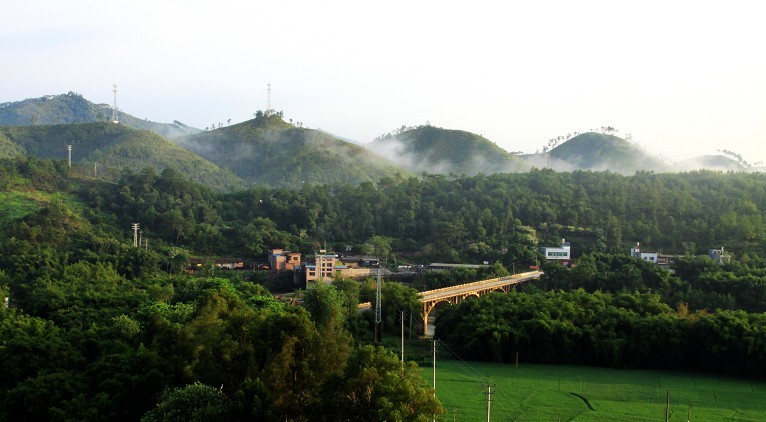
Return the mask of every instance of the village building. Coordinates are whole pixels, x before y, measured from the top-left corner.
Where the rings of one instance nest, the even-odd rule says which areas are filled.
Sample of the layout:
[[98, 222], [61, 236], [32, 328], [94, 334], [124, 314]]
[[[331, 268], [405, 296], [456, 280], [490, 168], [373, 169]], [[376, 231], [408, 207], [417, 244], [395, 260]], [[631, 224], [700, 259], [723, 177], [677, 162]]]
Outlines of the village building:
[[566, 266], [569, 266], [572, 260], [571, 255], [571, 247], [570, 243], [565, 241], [563, 238], [561, 246], [549, 246], [541, 247], [541, 252], [547, 261], [554, 261]]
[[292, 271], [301, 267], [301, 253], [297, 252], [288, 251], [278, 248], [274, 248], [269, 252], [268, 259], [269, 268], [274, 270], [283, 271]]

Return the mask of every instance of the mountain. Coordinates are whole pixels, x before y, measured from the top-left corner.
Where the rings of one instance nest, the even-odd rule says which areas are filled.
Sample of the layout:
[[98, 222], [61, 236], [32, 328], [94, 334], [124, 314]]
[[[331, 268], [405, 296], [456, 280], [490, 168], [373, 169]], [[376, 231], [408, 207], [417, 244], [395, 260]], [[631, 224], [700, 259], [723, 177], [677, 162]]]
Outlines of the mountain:
[[403, 128], [395, 134], [389, 134], [372, 142], [368, 148], [384, 156], [415, 173], [425, 172], [435, 174], [456, 174], [475, 175], [479, 173], [489, 174], [515, 172], [527, 170], [530, 166], [518, 157], [509, 153], [483, 137], [469, 132], [458, 130], [450, 130], [426, 125], [413, 128]]
[[[112, 107], [107, 104], [95, 104], [87, 100], [78, 94], [71, 92], [67, 94], [54, 95], [14, 102], [8, 102], [0, 104], [0, 125], [18, 126], [41, 125], [53, 125], [79, 123], [90, 123], [110, 121], [112, 116]], [[118, 112], [118, 119], [121, 124], [135, 129], [148, 130], [167, 138], [182, 136], [200, 132], [200, 130], [187, 126], [180, 122], [176, 121], [171, 124], [153, 122], [144, 119], [140, 119], [123, 112]]]
[[676, 168], [680, 171], [688, 171], [706, 169], [724, 171], [746, 171], [746, 168], [736, 161], [728, 157], [721, 155], [706, 155], [704, 156], [696, 157], [677, 163]]
[[380, 178], [407, 171], [359, 146], [339, 139], [325, 132], [298, 127], [284, 121], [279, 114], [265, 114], [258, 111], [256, 118], [245, 122], [172, 140], [177, 144], [232, 172], [247, 182], [284, 187], [296, 187], [304, 183], [323, 184], [358, 184], [364, 182], [378, 182]]
[[656, 158], [648, 154], [638, 147], [617, 136], [592, 132], [588, 132], [575, 136], [547, 153], [527, 156], [524, 158], [535, 166], [552, 168], [558, 171], [571, 171], [575, 170], [610, 171], [623, 174], [632, 174], [638, 171], [653, 171], [660, 172], [671, 171], [669, 167]]
[[121, 124], [107, 123], [88, 123], [84, 124], [22, 126], [0, 126], [0, 156], [6, 148], [14, 149], [16, 155], [29, 155], [44, 158], [57, 158], [66, 159], [68, 154], [66, 146], [72, 144], [72, 161], [91, 169], [94, 163], [98, 165], [98, 173], [104, 175], [108, 172], [114, 173], [121, 168], [142, 169], [146, 167], [153, 167], [157, 169], [173, 168], [183, 173], [190, 179], [201, 182], [218, 189], [231, 189], [244, 186], [243, 182], [231, 173], [176, 145], [164, 138], [150, 131], [132, 129]]

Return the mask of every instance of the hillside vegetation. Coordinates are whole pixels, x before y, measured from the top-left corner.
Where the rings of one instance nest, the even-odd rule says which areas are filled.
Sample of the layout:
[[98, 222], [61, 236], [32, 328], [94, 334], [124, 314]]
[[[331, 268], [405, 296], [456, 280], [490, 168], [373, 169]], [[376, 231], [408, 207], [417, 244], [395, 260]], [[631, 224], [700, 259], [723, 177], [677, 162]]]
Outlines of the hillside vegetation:
[[380, 178], [406, 172], [395, 165], [357, 145], [336, 138], [324, 132], [297, 127], [284, 121], [278, 114], [259, 113], [255, 119], [234, 125], [174, 140], [181, 146], [232, 172], [247, 182], [282, 187], [298, 187], [305, 183], [318, 184], [358, 184], [364, 182], [377, 182]]
[[[110, 183], [70, 172], [64, 159], [41, 159], [30, 155], [0, 161], [0, 298], [9, 298], [0, 310], [0, 420], [157, 420], [170, 413], [182, 420], [423, 420], [445, 412], [413, 361], [403, 367], [395, 355], [373, 345], [374, 313], [358, 313], [358, 303], [375, 301], [375, 282], [339, 278], [296, 294], [292, 272], [272, 276], [289, 282], [276, 285], [267, 271], [227, 271], [208, 263], [187, 275], [191, 257], [241, 256], [247, 261], [264, 258], [271, 246], [312, 254], [320, 244], [339, 251], [377, 250], [394, 272], [402, 262], [492, 262], [480, 270], [412, 276], [414, 285], [431, 288], [502, 275], [536, 263], [546, 272], [539, 281], [505, 295], [494, 294], [442, 309], [436, 324], [437, 335], [462, 357], [513, 362], [518, 350], [521, 362], [573, 362], [622, 368], [685, 368], [766, 378], [766, 218], [766, 181], [763, 174], [699, 172], [680, 174], [557, 173], [551, 170], [466, 177], [428, 175], [421, 178], [396, 176], [356, 185], [329, 186], [306, 183], [300, 189], [259, 187], [227, 194], [191, 181], [176, 169], [124, 171]], [[398, 333], [401, 310], [415, 317], [422, 307], [416, 289], [386, 280], [381, 292], [382, 333]], [[637, 239], [646, 247], [687, 255], [676, 260], [674, 274], [626, 254]], [[539, 245], [556, 245], [562, 237], [572, 241], [576, 267], [542, 263]], [[735, 258], [724, 266], [700, 256], [710, 245], [724, 246]], [[293, 307], [273, 296], [265, 286], [274, 286], [304, 303]], [[140, 223], [139, 247], [134, 247], [133, 223]]]
[[[112, 115], [112, 107], [107, 104], [95, 104], [87, 100], [78, 94], [72, 92], [61, 95], [53, 95], [0, 104], [0, 125], [19, 126], [50, 125], [63, 125], [67, 124], [105, 122], [111, 121]], [[151, 131], [165, 137], [171, 138], [200, 132], [199, 130], [185, 125], [177, 121], [171, 124], [153, 122], [145, 119], [140, 119], [120, 111], [118, 117], [121, 124], [137, 129]]]
[[171, 168], [181, 172], [191, 179], [219, 189], [229, 189], [243, 186], [242, 181], [228, 171], [219, 168], [213, 164], [151, 132], [132, 129], [121, 124], [105, 123], [14, 127], [8, 126], [0, 127], [0, 147], [5, 139], [11, 151], [21, 151], [34, 157], [67, 159], [67, 145], [72, 145], [72, 161], [81, 165], [78, 171], [83, 171], [92, 175], [94, 163], [100, 168], [101, 177], [108, 177], [117, 173], [122, 168], [142, 169], [146, 167], [153, 167], [159, 170]]

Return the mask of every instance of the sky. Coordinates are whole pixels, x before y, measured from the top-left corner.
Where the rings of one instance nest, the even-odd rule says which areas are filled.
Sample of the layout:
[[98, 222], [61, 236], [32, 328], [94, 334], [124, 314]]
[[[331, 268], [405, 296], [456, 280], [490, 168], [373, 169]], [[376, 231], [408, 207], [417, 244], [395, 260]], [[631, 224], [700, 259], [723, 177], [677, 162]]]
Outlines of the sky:
[[655, 0], [631, 1], [440, 1], [420, 0], [371, 2], [324, 0], [175, 1], [0, 0], [0, 103], [73, 91], [96, 103], [113, 103], [112, 84], [118, 83], [118, 107], [126, 113], [158, 122], [180, 121], [198, 128], [252, 119], [254, 111], [267, 109], [267, 84], [272, 86], [271, 105], [288, 119], [362, 143], [402, 126], [430, 125], [478, 133], [508, 151], [536, 152], [557, 136], [611, 125], [653, 154], [675, 161], [727, 149], [742, 155], [750, 162], [766, 161], [766, 23], [766, 4], [757, 1]]

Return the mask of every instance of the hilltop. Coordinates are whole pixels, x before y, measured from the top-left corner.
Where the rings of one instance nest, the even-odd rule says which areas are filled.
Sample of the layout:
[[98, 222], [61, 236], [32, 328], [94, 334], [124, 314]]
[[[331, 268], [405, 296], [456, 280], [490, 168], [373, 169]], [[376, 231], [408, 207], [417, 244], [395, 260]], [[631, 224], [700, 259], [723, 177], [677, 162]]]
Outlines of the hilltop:
[[515, 172], [528, 170], [530, 166], [518, 157], [504, 150], [482, 136], [459, 130], [452, 130], [426, 125], [413, 128], [402, 128], [394, 133], [385, 135], [369, 144], [368, 148], [377, 152], [415, 173], [456, 174], [475, 175], [479, 173], [488, 174]]
[[304, 183], [323, 184], [377, 182], [383, 177], [407, 172], [392, 163], [360, 146], [339, 139], [325, 132], [295, 126], [283, 120], [280, 114], [269, 114], [258, 112], [254, 119], [238, 124], [176, 139], [172, 141], [230, 171], [247, 182], [273, 186], [296, 187]]
[[635, 145], [615, 135], [592, 132], [587, 132], [573, 137], [567, 141], [546, 153], [530, 155], [523, 157], [535, 166], [552, 168], [558, 171], [590, 170], [595, 171], [610, 171], [623, 174], [632, 174], [638, 171], [648, 171], [665, 172], [673, 170], [657, 158], [650, 155]]
[[[89, 101], [77, 93], [70, 92], [62, 95], [51, 95], [14, 102], [8, 102], [0, 104], [0, 125], [19, 126], [52, 125], [105, 122], [110, 121], [112, 114], [112, 107], [107, 104], [96, 104]], [[185, 125], [179, 121], [175, 121], [171, 124], [154, 122], [144, 119], [140, 119], [120, 111], [118, 117], [121, 124], [135, 129], [148, 130], [165, 137], [171, 138], [200, 132], [200, 130]]]
[[231, 173], [149, 131], [132, 129], [121, 124], [105, 123], [87, 123], [60, 125], [12, 127], [0, 125], [0, 154], [6, 150], [8, 156], [28, 155], [43, 158], [67, 159], [66, 145], [72, 145], [72, 160], [91, 169], [94, 163], [98, 165], [100, 175], [104, 176], [108, 172], [114, 173], [123, 168], [138, 169], [153, 167], [160, 170], [167, 168], [172, 168], [181, 172], [191, 179], [218, 189], [230, 189], [244, 186], [243, 182]]

